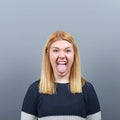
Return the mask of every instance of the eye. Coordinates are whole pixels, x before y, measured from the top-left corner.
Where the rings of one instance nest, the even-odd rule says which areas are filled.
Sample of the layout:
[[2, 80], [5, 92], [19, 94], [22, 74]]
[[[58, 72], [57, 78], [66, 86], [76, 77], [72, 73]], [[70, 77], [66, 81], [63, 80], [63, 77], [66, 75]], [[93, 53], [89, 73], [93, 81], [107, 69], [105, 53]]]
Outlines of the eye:
[[56, 49], [54, 49], [53, 52], [58, 52], [58, 50]]
[[71, 52], [71, 50], [67, 49], [66, 50], [67, 53]]

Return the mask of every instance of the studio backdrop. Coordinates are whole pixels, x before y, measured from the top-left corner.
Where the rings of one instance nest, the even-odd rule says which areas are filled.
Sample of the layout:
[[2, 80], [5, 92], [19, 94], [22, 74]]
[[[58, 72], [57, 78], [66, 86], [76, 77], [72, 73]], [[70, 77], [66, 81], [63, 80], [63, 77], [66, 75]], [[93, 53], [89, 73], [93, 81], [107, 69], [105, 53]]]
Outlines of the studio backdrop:
[[68, 32], [72, 34], [78, 45], [80, 50], [81, 63], [81, 67], [82, 75], [89, 81], [93, 84], [95, 88], [100, 102], [103, 120], [120, 120], [120, 93], [119, 95], [120, 87], [120, 26], [120, 0], [70, 0], [62, 0], [58, 1], [54, 0], [22, 0], [18, 1], [14, 0], [1, 0], [0, 3], [0, 120], [19, 120], [20, 116], [23, 99], [27, 90], [29, 85], [33, 82], [39, 79], [40, 75], [41, 67], [42, 54], [44, 45], [48, 38], [51, 33], [57, 30], [63, 30]]

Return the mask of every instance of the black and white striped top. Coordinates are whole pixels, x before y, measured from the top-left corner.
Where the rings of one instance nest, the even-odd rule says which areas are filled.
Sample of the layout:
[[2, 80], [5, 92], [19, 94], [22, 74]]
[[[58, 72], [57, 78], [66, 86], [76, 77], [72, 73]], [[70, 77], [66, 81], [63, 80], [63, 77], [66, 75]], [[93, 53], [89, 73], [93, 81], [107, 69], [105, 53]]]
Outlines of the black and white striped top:
[[72, 94], [70, 91], [69, 87], [69, 83], [62, 84], [60, 83], [56, 83], [56, 93], [52, 95], [44, 94], [39, 93], [39, 91], [38, 87], [39, 81], [35, 81], [37, 82], [32, 83], [29, 88], [25, 96], [23, 103], [21, 114], [21, 120], [101, 120], [101, 114], [99, 102], [96, 93], [92, 84], [88, 82], [82, 87], [83, 91], [82, 93]]

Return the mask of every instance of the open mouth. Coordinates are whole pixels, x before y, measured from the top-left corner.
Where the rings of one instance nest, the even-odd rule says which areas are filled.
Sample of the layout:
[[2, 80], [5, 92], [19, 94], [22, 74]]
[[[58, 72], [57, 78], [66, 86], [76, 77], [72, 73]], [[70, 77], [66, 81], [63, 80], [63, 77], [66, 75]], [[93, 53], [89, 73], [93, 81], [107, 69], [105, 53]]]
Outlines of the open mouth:
[[64, 73], [66, 71], [67, 67], [67, 62], [65, 61], [58, 61], [57, 64], [57, 69], [60, 73]]
[[67, 62], [65, 61], [61, 61], [57, 62], [57, 65], [67, 65]]

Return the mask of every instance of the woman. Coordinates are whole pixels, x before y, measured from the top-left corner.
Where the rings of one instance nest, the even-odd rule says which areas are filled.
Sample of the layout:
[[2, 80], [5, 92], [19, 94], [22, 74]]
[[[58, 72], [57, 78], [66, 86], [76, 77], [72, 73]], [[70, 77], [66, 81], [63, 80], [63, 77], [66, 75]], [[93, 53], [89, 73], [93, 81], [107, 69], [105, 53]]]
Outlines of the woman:
[[55, 31], [49, 38], [45, 46], [43, 54], [42, 66], [41, 73], [41, 79], [31, 84], [25, 96], [23, 103], [21, 115], [21, 120], [101, 120], [101, 114], [99, 102], [96, 93], [92, 84], [87, 81], [81, 77], [80, 62], [79, 51], [77, 45], [74, 40], [72, 36], [68, 33], [63, 31]]

